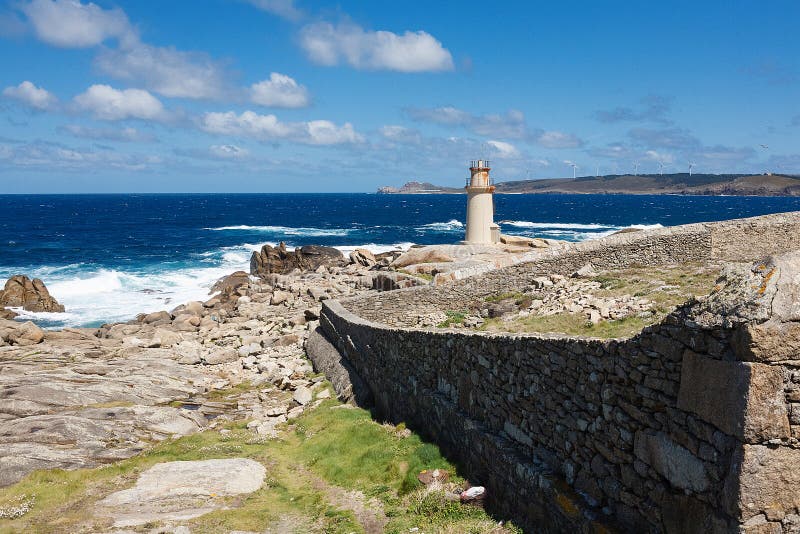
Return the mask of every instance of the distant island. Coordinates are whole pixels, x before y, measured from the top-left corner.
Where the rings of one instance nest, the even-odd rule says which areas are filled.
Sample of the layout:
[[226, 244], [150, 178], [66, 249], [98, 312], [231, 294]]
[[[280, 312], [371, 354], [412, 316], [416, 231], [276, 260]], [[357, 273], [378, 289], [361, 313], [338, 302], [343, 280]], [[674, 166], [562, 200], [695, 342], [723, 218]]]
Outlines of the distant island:
[[[560, 178], [496, 182], [496, 193], [505, 194], [526, 194], [549, 193], [578, 194], [657, 194], [712, 195], [794, 196], [800, 196], [800, 176], [769, 174], [699, 174], [678, 173], [674, 174], [622, 175], [591, 176], [574, 178]], [[459, 194], [465, 192], [463, 188], [456, 187], [438, 186], [431, 183], [412, 181], [400, 187], [383, 186], [378, 189], [379, 194]]]

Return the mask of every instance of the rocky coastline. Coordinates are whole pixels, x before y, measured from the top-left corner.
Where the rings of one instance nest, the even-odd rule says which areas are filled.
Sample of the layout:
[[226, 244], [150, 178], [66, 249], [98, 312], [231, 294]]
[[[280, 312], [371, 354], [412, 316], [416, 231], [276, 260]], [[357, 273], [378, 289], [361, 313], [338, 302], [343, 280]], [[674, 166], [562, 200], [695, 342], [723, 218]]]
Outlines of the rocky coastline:
[[[173, 309], [138, 315], [131, 321], [92, 328], [43, 329], [32, 322], [13, 321], [13, 311], [0, 321], [0, 488], [13, 485], [37, 470], [93, 468], [140, 455], [158, 443], [211, 429], [225, 432], [226, 423], [245, 420], [253, 440], [273, 440], [287, 424], [332, 395], [324, 376], [316, 373], [305, 354], [305, 342], [318, 323], [322, 301], [431, 283], [424, 273], [432, 257], [452, 269], [477, 262], [488, 255], [434, 253], [423, 248], [378, 254], [359, 248], [346, 257], [336, 249], [312, 246], [289, 250], [282, 244], [252, 253], [251, 272], [237, 271], [221, 279], [211, 288], [208, 300], [188, 302]], [[64, 311], [42, 282], [15, 275], [0, 296], [2, 302], [36, 311]], [[499, 248], [497, 254], [512, 255], [531, 250], [531, 244], [517, 244], [517, 249]]]
[[[240, 271], [223, 278], [211, 290], [212, 296], [204, 302], [189, 302], [172, 309], [141, 315], [126, 323], [106, 324], [99, 328], [69, 328], [58, 331], [44, 330], [32, 323], [0, 319], [0, 398], [0, 487], [13, 484], [35, 469], [92, 467], [135, 455], [153, 442], [202, 430], [228, 419], [249, 419], [254, 433], [267, 437], [275, 435], [275, 426], [301, 414], [322, 382], [304, 356], [303, 344], [319, 313], [321, 300], [353, 295], [373, 288], [366, 267], [327, 252], [327, 256], [315, 262], [311, 271], [307, 262], [297, 265], [286, 259], [281, 270], [287, 274], [272, 273], [262, 278]], [[48, 293], [42, 282], [14, 276], [7, 284], [0, 301], [37, 311], [64, 310]], [[256, 392], [241, 396], [236, 403], [213, 402], [213, 392], [245, 383], [255, 387]]]

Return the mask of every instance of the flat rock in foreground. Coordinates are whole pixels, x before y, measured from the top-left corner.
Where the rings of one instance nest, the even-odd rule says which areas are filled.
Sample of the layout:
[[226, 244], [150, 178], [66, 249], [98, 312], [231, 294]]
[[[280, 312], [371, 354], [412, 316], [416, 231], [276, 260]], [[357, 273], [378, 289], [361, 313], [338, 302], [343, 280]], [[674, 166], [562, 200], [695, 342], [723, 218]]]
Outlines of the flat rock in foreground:
[[184, 520], [200, 516], [225, 506], [224, 497], [252, 493], [262, 487], [266, 474], [266, 468], [256, 461], [242, 458], [195, 461], [180, 461], [157, 464], [141, 474], [135, 485], [131, 488], [115, 492], [98, 503], [104, 513], [114, 519], [114, 527], [130, 527], [157, 521]]

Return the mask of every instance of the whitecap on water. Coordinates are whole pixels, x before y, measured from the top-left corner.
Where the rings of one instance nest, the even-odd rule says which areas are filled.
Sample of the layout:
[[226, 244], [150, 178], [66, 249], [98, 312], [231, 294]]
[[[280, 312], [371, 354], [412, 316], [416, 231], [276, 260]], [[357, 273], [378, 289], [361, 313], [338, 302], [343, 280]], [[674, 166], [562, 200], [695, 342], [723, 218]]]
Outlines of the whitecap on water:
[[352, 232], [354, 229], [339, 228], [292, 227], [278, 226], [261, 226], [239, 225], [226, 226], [211, 228], [206, 228], [206, 230], [217, 231], [242, 231], [268, 233], [278, 235], [315, 237], [332, 236], [345, 236]]
[[460, 231], [464, 228], [464, 224], [457, 220], [453, 219], [446, 222], [439, 222], [431, 223], [420, 226], [416, 228], [419, 231], [428, 231], [447, 232]]
[[504, 220], [499, 223], [500, 225], [517, 227], [522, 228], [549, 229], [564, 229], [587, 230], [598, 230], [602, 229], [619, 228], [614, 225], [608, 225], [596, 223], [587, 224], [573, 223], [543, 222], [520, 221]]
[[643, 230], [661, 228], [662, 224], [619, 226], [596, 223], [587, 224], [573, 223], [540, 223], [525, 221], [501, 221], [500, 225], [511, 226], [510, 233], [532, 237], [541, 237], [559, 239], [570, 241], [581, 241], [605, 237], [625, 229], [636, 229]]

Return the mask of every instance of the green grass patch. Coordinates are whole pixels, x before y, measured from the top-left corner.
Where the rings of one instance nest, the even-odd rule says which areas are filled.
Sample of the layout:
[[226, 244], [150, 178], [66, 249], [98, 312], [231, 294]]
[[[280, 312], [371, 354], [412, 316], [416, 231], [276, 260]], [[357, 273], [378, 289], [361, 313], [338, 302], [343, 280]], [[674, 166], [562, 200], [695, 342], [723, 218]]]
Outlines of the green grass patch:
[[601, 283], [601, 289], [593, 294], [600, 297], [617, 297], [627, 295], [632, 295], [650, 300], [662, 307], [675, 307], [685, 302], [692, 296], [709, 294], [719, 274], [719, 266], [714, 264], [687, 263], [687, 264], [652, 267], [635, 267], [598, 275], [590, 280]]
[[645, 318], [633, 316], [622, 319], [602, 321], [596, 324], [588, 322], [586, 316], [582, 314], [561, 313], [553, 315], [537, 316], [533, 315], [517, 318], [510, 321], [503, 321], [499, 319], [487, 319], [479, 329], [483, 331], [499, 331], [517, 333], [553, 333], [589, 337], [596, 337], [605, 339], [629, 337], [641, 331], [644, 327], [654, 323], [657, 317], [653, 316]]
[[[557, 333], [569, 335], [604, 338], [625, 338], [637, 334], [645, 327], [661, 321], [667, 314], [693, 297], [708, 294], [713, 288], [719, 272], [719, 265], [711, 263], [687, 263], [682, 264], [648, 267], [636, 266], [621, 270], [604, 272], [588, 279], [600, 284], [600, 288], [588, 292], [595, 297], [608, 299], [631, 295], [649, 301], [649, 315], [644, 316], [632, 315], [618, 320], [603, 320], [595, 324], [590, 323], [586, 315], [564, 312], [552, 315], [534, 315], [487, 319], [478, 330], [520, 333]], [[485, 298], [485, 302], [497, 302], [517, 297], [518, 293], [510, 292]], [[525, 303], [517, 300], [517, 304], [524, 308]]]
[[258, 389], [246, 380], [238, 384], [232, 386], [228, 388], [212, 390], [203, 396], [205, 400], [212, 401], [222, 401], [234, 399], [243, 393], [256, 389]]
[[446, 469], [455, 483], [462, 483], [455, 466], [444, 459], [435, 445], [422, 441], [416, 434], [402, 438], [404, 425], [382, 425], [372, 420], [369, 412], [359, 409], [336, 408], [338, 401], [330, 399], [296, 419], [277, 440], [263, 441], [247, 429], [244, 421], [227, 424], [228, 434], [212, 430], [156, 444], [139, 456], [95, 469], [37, 471], [13, 486], [0, 489], [0, 510], [33, 500], [30, 511], [15, 519], [0, 519], [0, 533], [25, 532], [50, 533], [110, 530], [110, 520], [94, 518], [95, 503], [111, 493], [133, 485], [141, 472], [159, 462], [219, 458], [251, 458], [267, 466], [267, 479], [263, 487], [252, 494], [226, 500], [231, 509], [216, 511], [186, 522], [194, 533], [215, 533], [233, 530], [262, 531], [271, 528], [286, 532], [358, 533], [364, 531], [353, 511], [331, 497], [330, 488], [361, 491], [365, 499], [375, 498], [381, 504], [386, 520], [385, 532], [404, 533], [415, 527], [426, 532], [460, 532], [495, 533], [517, 532], [512, 526], [501, 527], [481, 510], [447, 501], [442, 493], [427, 493], [415, 477], [423, 469]]
[[590, 281], [596, 282], [600, 284], [602, 289], [608, 290], [612, 290], [621, 288], [625, 286], [625, 282], [620, 278], [607, 275], [597, 275], [599, 276], [592, 277]]
[[276, 449], [307, 466], [332, 484], [347, 488], [374, 492], [378, 486], [385, 486], [402, 496], [420, 486], [416, 476], [421, 470], [442, 468], [452, 470], [452, 466], [443, 458], [435, 445], [423, 442], [415, 433], [405, 438], [398, 437], [396, 433], [374, 422], [367, 411], [359, 409], [329, 409], [338, 403], [327, 400], [320, 408], [309, 413], [298, 421], [294, 433], [277, 445]]
[[439, 328], [446, 328], [450, 327], [454, 325], [463, 324], [467, 314], [467, 312], [461, 311], [454, 311], [450, 310], [445, 312], [447, 318], [436, 326]]
[[397, 271], [414, 277], [423, 279], [430, 282], [434, 279], [434, 275], [427, 273], [412, 272], [408, 270], [404, 269], [400, 269]]

